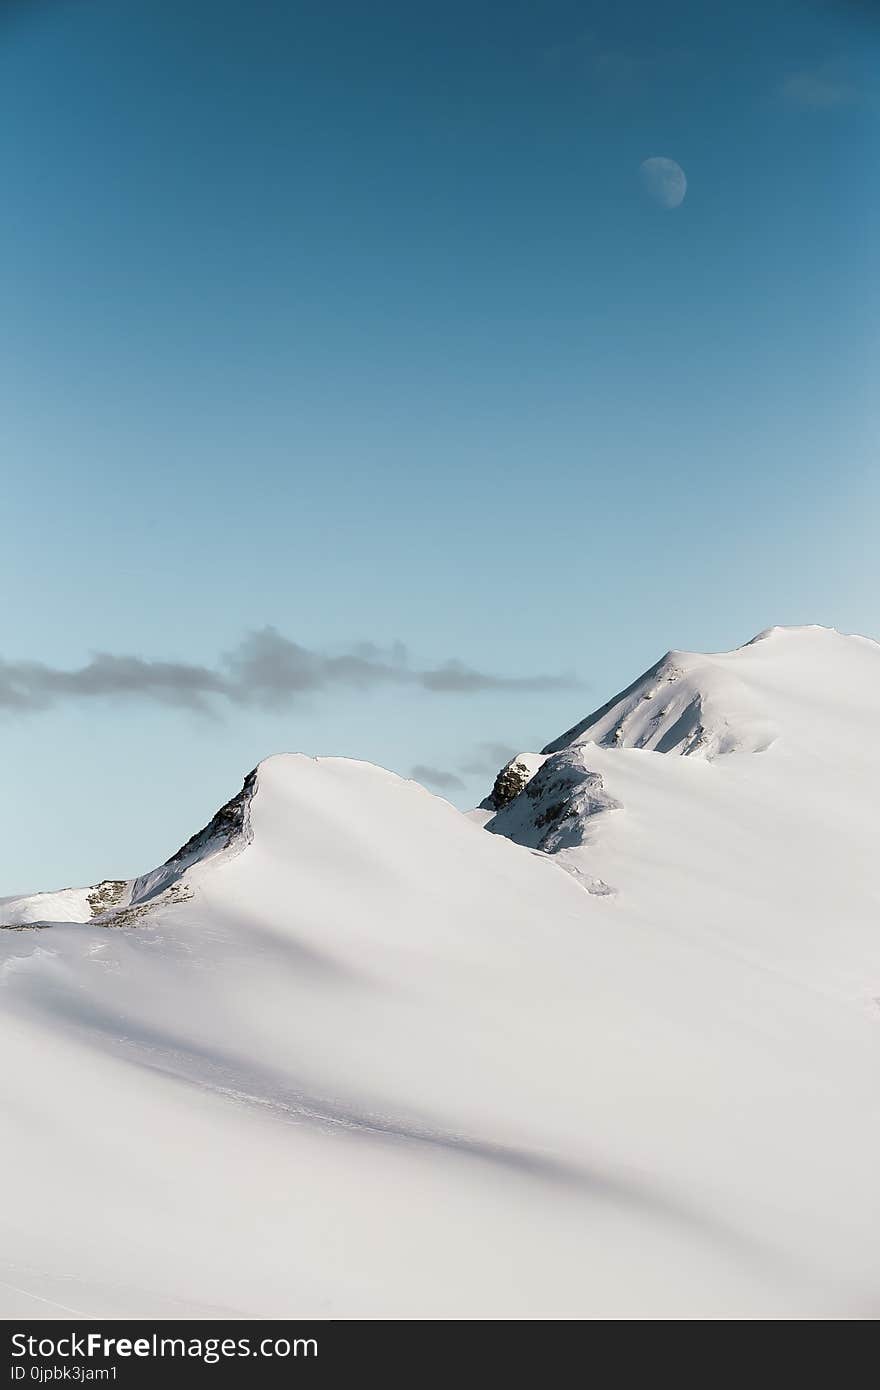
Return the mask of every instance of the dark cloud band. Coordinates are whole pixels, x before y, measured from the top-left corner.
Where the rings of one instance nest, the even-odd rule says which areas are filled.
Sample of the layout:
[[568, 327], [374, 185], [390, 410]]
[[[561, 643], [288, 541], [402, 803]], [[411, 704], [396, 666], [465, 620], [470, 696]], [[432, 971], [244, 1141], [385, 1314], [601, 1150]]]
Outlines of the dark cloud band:
[[538, 691], [577, 685], [571, 674], [510, 677], [481, 671], [456, 660], [425, 668], [412, 664], [400, 643], [386, 649], [365, 642], [338, 653], [325, 653], [304, 647], [268, 627], [247, 634], [236, 648], [219, 659], [216, 666], [152, 660], [97, 651], [86, 664], [76, 669], [57, 668], [40, 662], [0, 660], [0, 711], [23, 714], [45, 710], [66, 702], [97, 698], [123, 700], [133, 698], [209, 714], [228, 704], [280, 709], [311, 693], [346, 688], [360, 691], [385, 686], [409, 686], [437, 693], [466, 695], [486, 691]]

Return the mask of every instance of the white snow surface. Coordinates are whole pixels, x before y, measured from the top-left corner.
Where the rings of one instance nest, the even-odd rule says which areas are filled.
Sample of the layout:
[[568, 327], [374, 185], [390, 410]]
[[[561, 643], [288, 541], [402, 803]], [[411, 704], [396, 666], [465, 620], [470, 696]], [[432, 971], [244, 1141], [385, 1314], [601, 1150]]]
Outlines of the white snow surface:
[[90, 920], [94, 915], [88, 900], [90, 888], [73, 888], [52, 892], [41, 892], [19, 897], [0, 898], [0, 922], [6, 925], [19, 926], [53, 921], [82, 922]]
[[[872, 1318], [880, 1312], [880, 1007], [880, 919], [876, 870], [880, 645], [822, 629], [776, 629], [733, 654], [666, 658], [598, 720], [551, 746], [535, 775], [566, 783], [552, 843], [537, 849], [528, 807], [547, 799], [519, 794], [494, 834], [419, 786], [365, 763], [284, 754], [261, 763], [232, 829], [224, 822], [94, 918], [87, 893], [0, 902], [0, 984], [2, 1175], [0, 1314], [54, 1317], [134, 1316]], [[671, 734], [698, 696], [700, 717]]]

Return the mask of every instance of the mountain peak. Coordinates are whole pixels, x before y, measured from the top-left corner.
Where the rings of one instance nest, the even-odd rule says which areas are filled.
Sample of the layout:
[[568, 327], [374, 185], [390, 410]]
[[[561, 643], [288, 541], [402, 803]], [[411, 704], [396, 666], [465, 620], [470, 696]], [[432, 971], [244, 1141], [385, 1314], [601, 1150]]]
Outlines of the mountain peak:
[[[487, 822], [487, 829], [552, 854], [583, 842], [595, 831], [594, 817], [621, 804], [614, 793], [614, 761], [600, 756], [598, 750], [633, 750], [713, 760], [732, 754], [762, 754], [778, 743], [782, 751], [812, 768], [818, 748], [838, 746], [842, 738], [866, 749], [876, 743], [876, 713], [880, 699], [880, 643], [816, 625], [767, 628], [745, 645], [728, 652], [705, 653], [671, 650], [629, 686], [536, 753], [519, 753], [501, 772], [483, 809], [496, 813]], [[612, 790], [607, 792], [603, 777], [612, 777]]]
[[542, 749], [543, 754], [554, 754], [574, 744], [586, 742], [617, 748], [643, 748], [658, 752], [711, 757], [734, 751], [762, 752], [771, 743], [776, 732], [733, 665], [721, 665], [717, 656], [672, 650], [641, 675], [637, 680]]
[[850, 668], [868, 662], [876, 681], [880, 646], [867, 638], [843, 634], [832, 628], [809, 625], [769, 627], [733, 651], [710, 653], [670, 650], [636, 681], [542, 749], [545, 756], [582, 741], [606, 747], [638, 748], [711, 758], [734, 752], [764, 752], [785, 727], [787, 707], [810, 697], [810, 690], [845, 690], [850, 683]]

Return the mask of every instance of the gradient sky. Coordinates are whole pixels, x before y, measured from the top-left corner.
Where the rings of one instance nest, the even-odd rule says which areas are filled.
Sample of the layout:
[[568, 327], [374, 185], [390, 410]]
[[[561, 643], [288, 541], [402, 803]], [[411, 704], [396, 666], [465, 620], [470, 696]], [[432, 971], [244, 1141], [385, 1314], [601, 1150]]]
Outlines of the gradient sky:
[[[873, 5], [763, 0], [727, 7], [694, 3], [341, 3], [337, 0], [21, 0], [0, 8], [0, 442], [3, 456], [0, 656], [9, 665], [0, 728], [6, 774], [0, 817], [0, 894], [136, 874], [160, 862], [208, 818], [261, 756], [288, 748], [369, 758], [401, 772], [436, 768], [462, 806], [484, 795], [503, 751], [545, 743], [671, 648], [728, 649], [774, 623], [818, 622], [880, 636], [876, 378], [880, 225], [877, 74], [880, 22]], [[672, 212], [653, 205], [639, 182], [639, 163], [660, 154], [686, 169], [688, 197]], [[267, 625], [300, 647], [289, 691], [278, 673], [291, 653], [278, 639], [271, 673], [240, 659]], [[113, 665], [128, 693], [95, 693], [93, 652], [175, 664], [171, 670]], [[219, 689], [188, 709], [174, 681], [212, 680]], [[351, 684], [358, 660], [392, 669]], [[432, 680], [451, 658], [460, 680]]]

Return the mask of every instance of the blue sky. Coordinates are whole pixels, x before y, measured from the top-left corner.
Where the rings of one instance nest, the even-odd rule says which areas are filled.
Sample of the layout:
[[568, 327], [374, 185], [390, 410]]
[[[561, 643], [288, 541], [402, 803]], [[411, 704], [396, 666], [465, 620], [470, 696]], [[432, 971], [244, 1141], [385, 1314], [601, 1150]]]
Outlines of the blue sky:
[[[820, 622], [879, 636], [876, 434], [879, 20], [866, 5], [770, 0], [727, 8], [699, 3], [373, 4], [255, 0], [37, 0], [5, 6], [0, 19], [0, 445], [2, 449], [0, 723], [7, 786], [0, 813], [0, 894], [138, 872], [165, 858], [231, 794], [257, 759], [282, 748], [365, 757], [401, 772], [434, 767], [463, 806], [484, 794], [500, 751], [546, 742], [672, 647], [726, 649], [774, 622]], [[638, 178], [641, 161], [657, 154], [678, 160], [689, 178], [686, 201], [672, 212], [651, 203]], [[240, 658], [264, 628], [276, 629], [272, 674]], [[217, 680], [217, 690], [187, 705], [178, 683]], [[170, 668], [112, 665], [95, 652]], [[452, 660], [462, 680], [431, 680]]]

